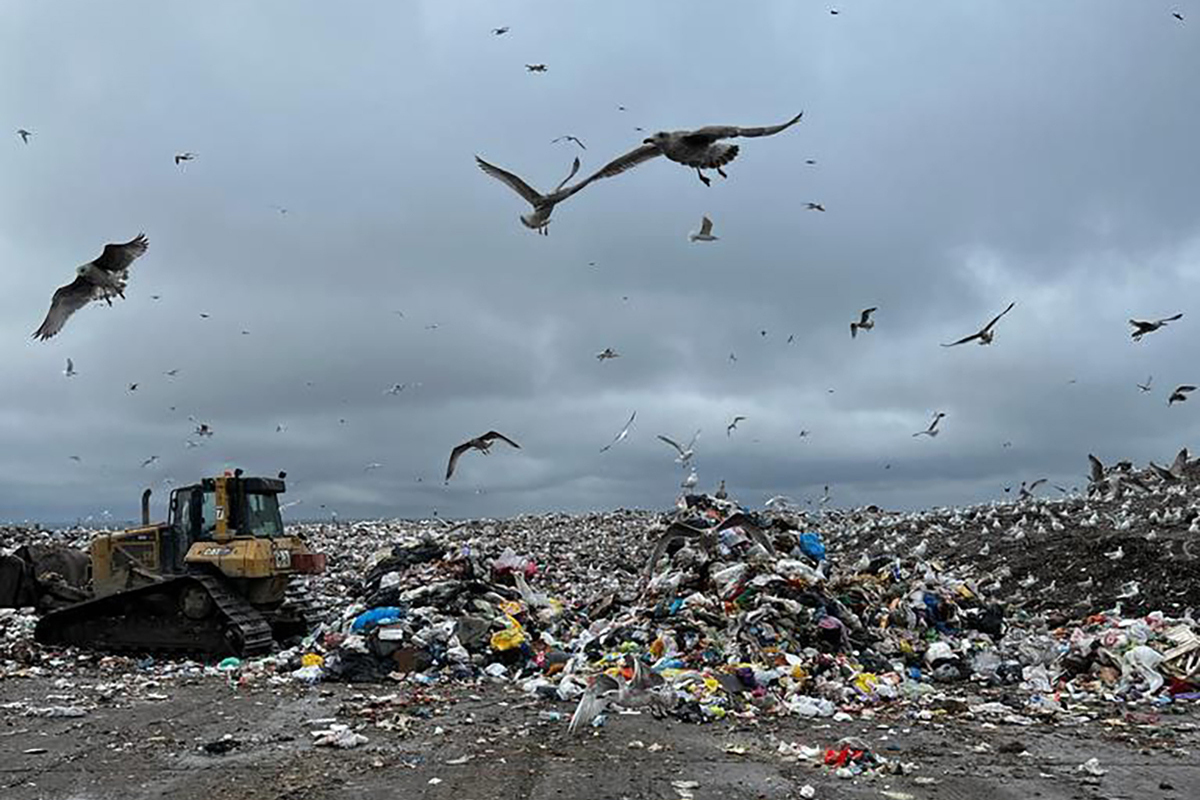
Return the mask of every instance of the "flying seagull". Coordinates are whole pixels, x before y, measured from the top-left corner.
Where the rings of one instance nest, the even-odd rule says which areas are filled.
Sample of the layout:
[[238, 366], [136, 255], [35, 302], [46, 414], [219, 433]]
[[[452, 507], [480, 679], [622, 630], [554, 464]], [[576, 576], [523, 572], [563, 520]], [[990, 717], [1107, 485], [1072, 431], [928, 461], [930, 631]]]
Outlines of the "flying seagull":
[[184, 152], [174, 155], [174, 162], [177, 167], [184, 162], [186, 162], [196, 159], [197, 154], [192, 152]]
[[557, 143], [564, 140], [572, 142], [578, 145], [581, 149], [586, 150], [586, 146], [578, 137], [571, 135], [564, 135], [553, 139], [551, 143]]
[[871, 314], [877, 310], [877, 307], [872, 307], [860, 311], [860, 318], [858, 322], [851, 322], [850, 327], [852, 338], [856, 338], [858, 329], [869, 330], [873, 328], [875, 324], [870, 318]]
[[159, 458], [157, 455], [154, 455], [142, 462], [141, 467], [144, 468], [153, 464], [157, 462]]
[[458, 460], [463, 453], [471, 449], [475, 449], [486, 455], [496, 439], [498, 439], [520, 450], [520, 445], [502, 434], [493, 430], [454, 447], [450, 456], [444, 481], [448, 483], [456, 467]]
[[60, 331], [70, 316], [90, 302], [103, 300], [111, 306], [111, 298], [115, 296], [125, 299], [123, 292], [128, 281], [130, 265], [145, 252], [149, 242], [142, 233], [130, 241], [122, 244], [107, 244], [99, 257], [77, 269], [77, 277], [73, 282], [57, 289], [53, 295], [50, 308], [45, 319], [32, 336], [43, 341], [48, 340]]
[[727, 438], [735, 430], [739, 422], [747, 419], [747, 416], [737, 415], [736, 414], [726, 428], [727, 432]]
[[600, 450], [601, 453], [606, 452], [612, 448], [613, 446], [627, 438], [628, 434], [636, 416], [636, 411], [634, 411], [625, 425], [617, 435], [614, 440]]
[[375, 462], [367, 464], [364, 468], [364, 472], [369, 472], [383, 467], [382, 463]]
[[715, 236], [711, 233], [713, 225], [712, 221], [707, 215], [703, 215], [701, 225], [699, 231], [693, 232], [688, 235], [691, 242], [704, 241], [716, 241], [719, 237]]
[[520, 215], [521, 223], [543, 235], [548, 235], [548, 227], [554, 207], [585, 187], [592, 181], [604, 176], [601, 171], [570, 187], [564, 188], [567, 183], [580, 169], [580, 159], [575, 158], [570, 173], [549, 195], [542, 195], [516, 175], [493, 165], [476, 156], [477, 165], [487, 174], [499, 180], [521, 196], [533, 207], [532, 212]]
[[814, 211], [825, 212], [826, 210], [822, 203], [814, 202], [806, 202], [806, 210]]
[[1145, 393], [1151, 391], [1152, 386], [1152, 382], [1153, 376], [1149, 376], [1144, 384], [1135, 384], [1141, 391]]
[[728, 177], [721, 168], [734, 160], [738, 154], [740, 146], [724, 143], [720, 140], [741, 137], [759, 137], [777, 134], [797, 123], [804, 116], [801, 112], [790, 120], [778, 125], [761, 127], [709, 126], [697, 129], [666, 132], [660, 131], [643, 140], [642, 146], [629, 152], [610, 163], [601, 172], [609, 171], [604, 177], [623, 172], [660, 155], [665, 156], [670, 160], [695, 169], [700, 180], [707, 186], [712, 183], [701, 170], [714, 169], [723, 177]]
[[1171, 322], [1179, 320], [1184, 314], [1178, 313], [1170, 317], [1149, 321], [1130, 319], [1128, 323], [1135, 328], [1130, 337], [1135, 341], [1140, 341], [1144, 335], [1156, 331]]
[[994, 338], [994, 333], [992, 329], [1001, 318], [1010, 311], [1015, 306], [1015, 302], [1011, 302], [1007, 308], [995, 317], [985, 326], [980, 331], [949, 344], [942, 344], [943, 347], [952, 347], [978, 339], [980, 345], [986, 345], [991, 344]]
[[924, 435], [935, 437], [938, 435], [939, 431], [937, 427], [939, 422], [946, 414], [942, 412], [937, 412], [934, 416], [928, 428], [922, 431], [912, 434], [913, 437]]
[[508, 32], [510, 29], [507, 25], [502, 27], [492, 29], [492, 34], [498, 36], [502, 35]]
[[615, 351], [611, 347], [607, 347], [601, 352], [596, 355], [597, 360], [601, 361], [618, 358], [621, 355]]
[[547, 66], [544, 64], [526, 64], [525, 67], [527, 72], [534, 73], [543, 73], [547, 71]]
[[688, 445], [685, 448], [673, 440], [663, 435], [659, 435], [656, 437], [676, 450], [678, 454], [677, 462], [684, 465], [688, 464], [690, 460], [694, 455], [694, 446], [701, 430], [697, 430]]
[[32, 135], [30, 131], [23, 129], [18, 129], [17, 132], [18, 136], [22, 139], [23, 143], [28, 144], [29, 139]]
[[136, 392], [139, 387], [139, 383], [135, 382], [130, 383], [127, 389], [130, 392]]
[[69, 378], [74, 377], [78, 374], [75, 370], [72, 359], [67, 357], [66, 361], [66, 365], [63, 373], [65, 377]]
[[1183, 22], [1184, 18], [1182, 14], [1177, 11], [1172, 12], [1172, 16], [1178, 20], [1178, 21]]
[[1168, 406], [1172, 405], [1176, 402], [1182, 402], [1186, 400], [1189, 393], [1196, 390], [1197, 387], [1193, 385], [1178, 385], [1168, 399]]
[[407, 388], [407, 384], [396, 383], [386, 390], [384, 392], [385, 394], [395, 396], [400, 394]]

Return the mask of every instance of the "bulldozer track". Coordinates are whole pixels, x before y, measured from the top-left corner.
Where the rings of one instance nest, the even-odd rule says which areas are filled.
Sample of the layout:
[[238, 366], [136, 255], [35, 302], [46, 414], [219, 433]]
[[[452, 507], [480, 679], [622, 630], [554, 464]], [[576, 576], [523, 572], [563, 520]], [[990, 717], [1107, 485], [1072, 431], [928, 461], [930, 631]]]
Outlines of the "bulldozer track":
[[[68, 645], [111, 652], [167, 653], [212, 655], [227, 654], [250, 657], [269, 653], [273, 643], [271, 627], [261, 613], [228, 587], [224, 580], [214, 575], [194, 574], [179, 577], [71, 606], [48, 614], [39, 620], [35, 633], [36, 639], [43, 644]], [[201, 621], [189, 620], [176, 610], [172, 613], [162, 613], [163, 609], [177, 604], [178, 596], [188, 584], [201, 586], [212, 600], [219, 613]]]

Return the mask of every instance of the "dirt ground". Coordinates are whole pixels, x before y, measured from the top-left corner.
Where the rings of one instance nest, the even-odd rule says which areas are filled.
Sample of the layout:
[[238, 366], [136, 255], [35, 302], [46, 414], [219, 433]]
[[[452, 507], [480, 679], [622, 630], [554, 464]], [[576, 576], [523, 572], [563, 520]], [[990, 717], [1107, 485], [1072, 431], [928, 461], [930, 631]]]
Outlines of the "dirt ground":
[[[164, 797], [212, 800], [240, 798], [453, 798], [457, 800], [564, 798], [798, 798], [805, 783], [815, 787], [815, 798], [974, 799], [1200, 798], [1200, 714], [1177, 706], [1153, 714], [1144, 706], [1131, 715], [1112, 705], [1110, 719], [1070, 727], [995, 725], [947, 713], [922, 722], [906, 717], [901, 708], [845, 723], [788, 718], [749, 723], [732, 720], [703, 726], [630, 715], [612, 715], [604, 727], [573, 738], [565, 730], [571, 707], [560, 705], [561, 719], [544, 719], [555, 706], [533, 702], [511, 688], [454, 689], [457, 698], [435, 695], [414, 699], [392, 686], [230, 687], [208, 678], [141, 691], [136, 699], [115, 695], [80, 718], [34, 718], [8, 705], [20, 701], [51, 704], [105, 695], [103, 680], [12, 679], [0, 683], [0, 797], [10, 800], [62, 798], [108, 800]], [[784, 761], [776, 751], [782, 741], [826, 748], [845, 736], [859, 736], [888, 759], [917, 765], [910, 774], [838, 779], [825, 768]], [[309, 732], [333, 717], [360, 729], [371, 741], [350, 751], [314, 747]], [[1095, 756], [1108, 773], [1096, 779], [1075, 768]], [[229, 736], [237, 743], [226, 754], [208, 754], [203, 746]]]

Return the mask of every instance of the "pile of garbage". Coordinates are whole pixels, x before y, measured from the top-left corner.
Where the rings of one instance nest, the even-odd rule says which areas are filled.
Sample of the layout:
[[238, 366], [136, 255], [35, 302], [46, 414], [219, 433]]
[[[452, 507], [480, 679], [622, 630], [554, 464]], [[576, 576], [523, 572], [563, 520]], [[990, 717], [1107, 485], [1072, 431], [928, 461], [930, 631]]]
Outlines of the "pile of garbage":
[[[452, 524], [440, 520], [295, 526], [314, 549], [331, 554], [327, 573], [309, 579], [324, 621], [301, 642], [263, 659], [182, 667], [180, 674], [217, 674], [230, 681], [397, 683], [418, 689], [510, 681], [548, 704], [578, 703], [571, 728], [601, 724], [611, 703], [696, 722], [781, 715], [824, 717], [870, 716], [894, 708], [924, 719], [952, 710], [992, 722], [1026, 725], [1036, 720], [1093, 718], [1109, 700], [1162, 705], [1200, 698], [1200, 632], [1174, 574], [1155, 560], [1135, 556], [1174, 541], [1182, 553], [1200, 514], [1193, 499], [1200, 490], [1185, 471], [1178, 481], [1145, 477], [1146, 489], [1129, 498], [1120, 481], [1087, 497], [1037, 498], [1027, 490], [1015, 502], [915, 513], [802, 509], [778, 498], [754, 511], [724, 497], [689, 493], [668, 513], [626, 511], [578, 516], [556, 514]], [[31, 641], [32, 611], [0, 610], [0, 673], [45, 666], [46, 654]], [[854, 771], [874, 762], [848, 745], [833, 755], [837, 768]], [[104, 656], [105, 665], [145, 665], [129, 657]]]

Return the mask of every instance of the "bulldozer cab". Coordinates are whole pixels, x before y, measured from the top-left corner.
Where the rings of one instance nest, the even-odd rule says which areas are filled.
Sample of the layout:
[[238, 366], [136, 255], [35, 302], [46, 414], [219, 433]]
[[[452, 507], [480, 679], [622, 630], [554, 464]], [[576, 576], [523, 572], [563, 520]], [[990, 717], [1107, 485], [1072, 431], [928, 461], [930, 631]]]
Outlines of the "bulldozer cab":
[[177, 533], [163, 541], [163, 561], [181, 572], [184, 558], [193, 544], [208, 541], [222, 543], [234, 538], [271, 538], [283, 536], [284, 528], [277, 496], [285, 491], [285, 482], [276, 479], [227, 475], [203, 480], [198, 484], [177, 488], [171, 493], [167, 526]]

